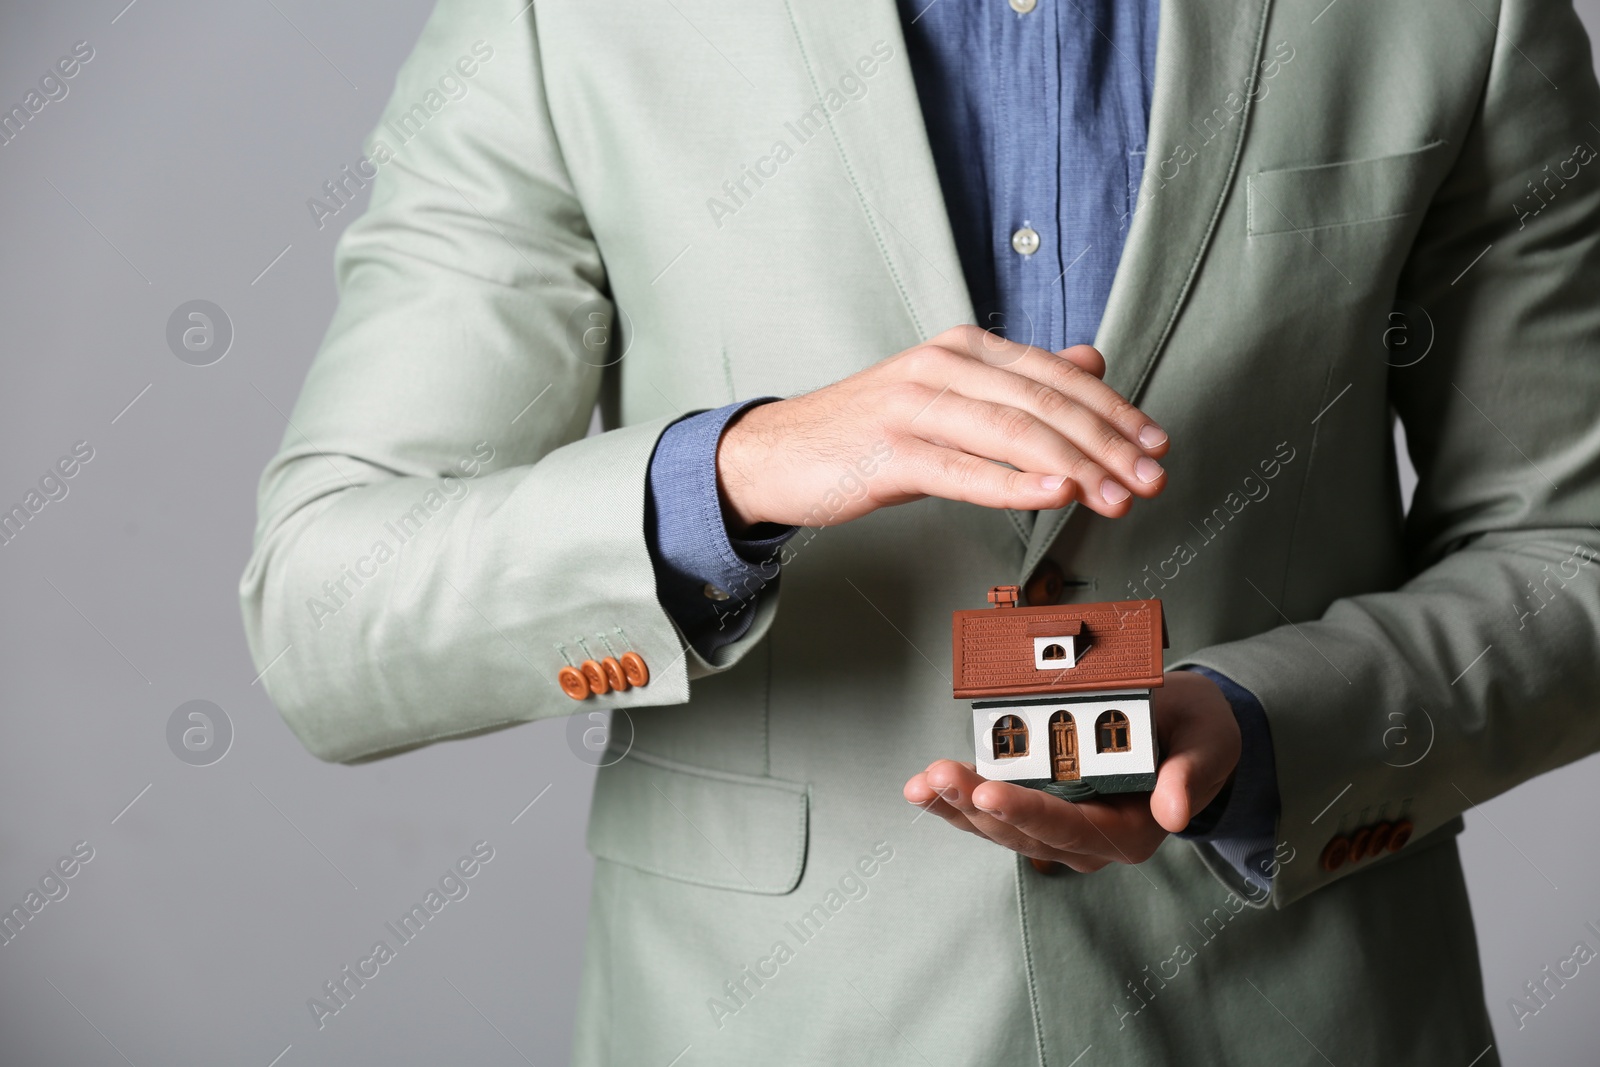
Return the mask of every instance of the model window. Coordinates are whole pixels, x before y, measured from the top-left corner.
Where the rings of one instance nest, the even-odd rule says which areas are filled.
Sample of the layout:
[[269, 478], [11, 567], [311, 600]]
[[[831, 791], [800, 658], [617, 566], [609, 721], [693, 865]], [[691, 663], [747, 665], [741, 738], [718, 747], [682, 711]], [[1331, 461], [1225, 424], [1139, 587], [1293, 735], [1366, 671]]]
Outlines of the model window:
[[1068, 635], [1045, 635], [1032, 638], [1034, 662], [1036, 670], [1057, 672], [1072, 668], [1076, 665], [1078, 649], [1075, 645], [1075, 637]]
[[1028, 733], [1026, 725], [1020, 717], [1013, 715], [1006, 715], [997, 720], [992, 730], [994, 759], [1014, 758], [1028, 755]]
[[1121, 711], [1111, 710], [1103, 713], [1096, 721], [1097, 752], [1122, 752], [1131, 750], [1129, 720]]

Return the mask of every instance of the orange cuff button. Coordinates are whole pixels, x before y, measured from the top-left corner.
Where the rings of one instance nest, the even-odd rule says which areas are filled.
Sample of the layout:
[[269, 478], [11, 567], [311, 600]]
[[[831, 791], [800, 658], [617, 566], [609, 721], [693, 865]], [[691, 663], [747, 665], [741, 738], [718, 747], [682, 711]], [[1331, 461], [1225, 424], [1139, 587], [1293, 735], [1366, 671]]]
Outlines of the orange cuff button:
[[1330, 840], [1322, 852], [1320, 859], [1320, 865], [1324, 871], [1333, 872], [1343, 865], [1350, 855], [1350, 842], [1344, 836], [1340, 835]]
[[1402, 820], [1395, 824], [1392, 832], [1389, 837], [1388, 844], [1389, 851], [1394, 852], [1399, 850], [1405, 845], [1412, 835], [1414, 828], [1413, 823], [1409, 820]]
[[591, 659], [583, 661], [580, 665], [580, 669], [592, 692], [598, 695], [603, 695], [609, 692], [610, 686], [604, 670], [599, 663]]
[[1369, 848], [1372, 838], [1372, 828], [1364, 826], [1356, 830], [1351, 837], [1348, 862], [1357, 862], [1369, 855]]
[[620, 658], [620, 663], [626, 678], [634, 686], [645, 686], [650, 681], [650, 673], [644, 659], [637, 652], [627, 651]]
[[623, 667], [615, 657], [607, 656], [600, 662], [611, 688], [619, 692], [627, 691], [630, 687], [630, 683], [625, 674]]
[[558, 673], [558, 682], [563, 692], [571, 698], [580, 701], [590, 696], [590, 687], [582, 672], [571, 666], [564, 666]]
[[1393, 824], [1386, 821], [1375, 824], [1372, 828], [1372, 834], [1368, 846], [1368, 854], [1375, 856], [1382, 854], [1388, 847], [1394, 828]]

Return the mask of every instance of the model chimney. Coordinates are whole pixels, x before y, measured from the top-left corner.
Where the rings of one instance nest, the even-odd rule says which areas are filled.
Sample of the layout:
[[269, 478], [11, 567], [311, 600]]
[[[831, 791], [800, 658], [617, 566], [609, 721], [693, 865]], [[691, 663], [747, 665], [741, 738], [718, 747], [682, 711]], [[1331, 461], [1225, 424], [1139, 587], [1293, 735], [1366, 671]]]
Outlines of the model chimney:
[[1020, 593], [1020, 586], [1013, 585], [993, 586], [988, 593], [988, 601], [997, 608], [1015, 608], [1018, 602]]

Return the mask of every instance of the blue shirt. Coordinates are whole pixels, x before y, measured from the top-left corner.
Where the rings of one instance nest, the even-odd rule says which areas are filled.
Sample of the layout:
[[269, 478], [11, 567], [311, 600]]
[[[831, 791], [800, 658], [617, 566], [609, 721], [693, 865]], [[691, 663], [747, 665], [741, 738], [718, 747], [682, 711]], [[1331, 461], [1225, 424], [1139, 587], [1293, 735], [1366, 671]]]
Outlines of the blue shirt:
[[[1024, 14], [1002, 0], [898, 0], [908, 53], [956, 244], [979, 323], [1013, 340], [1052, 350], [1094, 341], [1137, 200], [1146, 147], [1160, 0], [1016, 0]], [[658, 443], [648, 475], [646, 530], [663, 604], [693, 647], [708, 659], [748, 631], [759, 597], [779, 581], [781, 548], [795, 528], [759, 529], [743, 540], [729, 537], [716, 486], [716, 445], [729, 420], [750, 405], [774, 398], [760, 398], [689, 416], [669, 427]], [[1278, 801], [1274, 761], [1265, 714], [1254, 696], [1223, 676], [1201, 669], [1224, 690], [1241, 728], [1242, 754], [1233, 781], [1180, 835], [1205, 841], [1244, 879], [1253, 899], [1268, 885]]]
[[[1158, 0], [1018, 0], [1038, 5], [1020, 15], [1004, 0], [898, 0], [908, 52], [956, 241], [979, 324], [1015, 341], [1053, 350], [1094, 341], [1136, 202], [1145, 153], [1159, 13]], [[1016, 240], [1023, 230], [1037, 235], [1036, 241]]]
[[706, 659], [713, 662], [719, 649], [745, 635], [753, 621], [755, 606], [763, 592], [776, 587], [779, 577], [779, 555], [783, 544], [798, 531], [792, 526], [757, 528], [741, 539], [729, 536], [717, 484], [715, 450], [730, 419], [750, 407], [775, 398], [744, 401], [686, 417], [669, 426], [658, 441], [647, 475], [645, 531], [654, 566], [660, 600], [686, 639]]

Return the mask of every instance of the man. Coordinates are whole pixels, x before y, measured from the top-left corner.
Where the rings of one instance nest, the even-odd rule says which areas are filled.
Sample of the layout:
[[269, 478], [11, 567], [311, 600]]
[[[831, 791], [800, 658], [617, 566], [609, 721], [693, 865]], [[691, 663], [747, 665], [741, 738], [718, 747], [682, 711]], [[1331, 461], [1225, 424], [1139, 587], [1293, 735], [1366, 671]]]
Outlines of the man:
[[[1068, 4], [1047, 0], [576, 4], [443, 0], [372, 140], [373, 203], [340, 242], [341, 306], [262, 489], [256, 551], [241, 586], [250, 643], [276, 704], [314, 754], [348, 762], [577, 710], [627, 712], [632, 750], [600, 772], [588, 835], [596, 867], [577, 1063], [1068, 1063], [1495, 1062], [1454, 836], [1468, 806], [1600, 747], [1594, 715], [1600, 448], [1590, 408], [1597, 382], [1600, 99], [1580, 25], [1565, 3], [1357, 5], [1283, 0]], [[1044, 601], [1162, 598], [1173, 644], [1156, 710], [1164, 760], [1155, 793], [1074, 804], [972, 774], [968, 712], [949, 695], [949, 613], [1010, 582]], [[1404, 517], [1392, 453], [1397, 412], [1420, 480]], [[629, 651], [647, 666], [623, 686], [599, 666]], [[583, 436], [597, 399], [606, 432]]]

